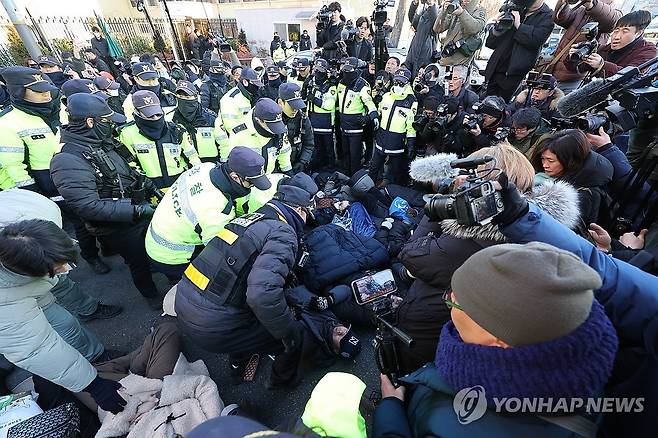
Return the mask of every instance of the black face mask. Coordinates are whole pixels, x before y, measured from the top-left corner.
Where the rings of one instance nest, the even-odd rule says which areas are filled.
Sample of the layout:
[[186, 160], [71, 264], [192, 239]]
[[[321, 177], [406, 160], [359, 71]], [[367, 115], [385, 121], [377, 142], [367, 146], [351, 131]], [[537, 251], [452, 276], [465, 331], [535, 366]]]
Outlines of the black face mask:
[[200, 107], [199, 101], [195, 100], [190, 100], [178, 99], [177, 109], [183, 118], [191, 122], [195, 117]]
[[225, 73], [223, 72], [219, 73], [215, 72], [209, 72], [209, 77], [212, 81], [217, 83], [222, 86], [226, 84], [227, 79]]
[[96, 138], [102, 142], [108, 142], [112, 139], [114, 131], [114, 124], [110, 122], [110, 123], [100, 121], [95, 119], [93, 128], [91, 130], [93, 134]]
[[253, 96], [255, 96], [257, 95], [259, 91], [259, 87], [252, 83], [250, 83], [245, 87], [247, 91], [248, 92]]
[[316, 71], [314, 74], [316, 81], [317, 82], [322, 83], [326, 81], [327, 79], [327, 73], [325, 72]]
[[349, 85], [354, 83], [359, 77], [359, 72], [357, 71], [353, 71], [351, 72], [343, 72], [341, 82], [346, 85]]
[[140, 133], [151, 140], [155, 141], [160, 139], [164, 135], [166, 127], [164, 116], [163, 116], [156, 120], [148, 120], [136, 115], [135, 119], [135, 123], [138, 128]]
[[144, 90], [153, 92], [154, 94], [159, 95], [160, 91], [160, 84], [159, 84], [155, 86], [144, 86], [137, 84], [137, 88], [140, 90]]
[[278, 87], [281, 85], [282, 81], [280, 77], [276, 78], [278, 79], [272, 80], [268, 80], [268, 84], [273, 87]]

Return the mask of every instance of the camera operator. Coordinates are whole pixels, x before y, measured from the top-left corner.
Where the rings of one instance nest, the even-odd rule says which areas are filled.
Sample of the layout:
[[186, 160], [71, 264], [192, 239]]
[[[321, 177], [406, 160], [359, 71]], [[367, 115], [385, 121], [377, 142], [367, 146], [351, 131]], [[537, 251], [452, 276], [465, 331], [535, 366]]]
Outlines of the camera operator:
[[[644, 31], [651, 22], [651, 14], [645, 10], [637, 10], [624, 15], [617, 21], [611, 35], [610, 43], [599, 48], [598, 53], [593, 53], [575, 67], [575, 71], [579, 73], [591, 72], [593, 76], [602, 77], [609, 77], [615, 74], [624, 67], [631, 66], [637, 66], [656, 56], [657, 52], [655, 44], [650, 42], [643, 38]], [[573, 46], [570, 50], [570, 54], [576, 50]]]
[[423, 69], [419, 70], [418, 74], [414, 82], [413, 89], [420, 106], [423, 106], [424, 99], [433, 96], [441, 100], [445, 93], [440, 76], [440, 70], [438, 64], [431, 64]]
[[434, 24], [433, 30], [437, 34], [447, 33], [440, 40], [442, 47], [442, 57], [440, 61], [442, 66], [455, 65], [469, 65], [478, 49], [482, 46], [482, 39], [477, 35], [483, 30], [486, 23], [486, 11], [481, 5], [479, 0], [444, 0], [441, 6], [441, 11]]
[[338, 57], [338, 47], [336, 42], [341, 40], [341, 33], [345, 22], [344, 18], [341, 14], [341, 5], [337, 2], [333, 2], [328, 5], [328, 10], [331, 14], [328, 22], [320, 20], [317, 25], [316, 34], [317, 46], [322, 49], [322, 58], [323, 58], [329, 61]]
[[531, 158], [534, 145], [538, 142], [543, 135], [551, 131], [550, 127], [546, 124], [542, 118], [541, 112], [536, 108], [521, 108], [512, 115], [512, 124], [511, 133], [508, 139], [510, 144], [525, 155], [529, 159]]
[[536, 108], [541, 112], [541, 116], [547, 120], [549, 120], [554, 117], [559, 117], [560, 113], [557, 109], [557, 102], [565, 95], [557, 86], [557, 81], [552, 75], [548, 81], [541, 81], [533, 86], [524, 89], [517, 95], [514, 101], [510, 106], [511, 111], [514, 112], [522, 108], [527, 108], [531, 107]]
[[535, 64], [541, 49], [553, 30], [552, 11], [542, 0], [507, 0], [501, 9], [506, 10], [498, 15], [495, 20], [496, 26], [489, 34], [486, 41], [486, 46], [494, 50], [487, 64], [485, 76], [488, 83], [486, 91], [486, 96], [501, 96], [506, 102], [510, 100], [522, 80]]
[[509, 128], [511, 124], [505, 103], [501, 97], [495, 96], [487, 96], [478, 107], [475, 114], [466, 114], [464, 117], [464, 123], [468, 126], [471, 137], [467, 143], [467, 149], [478, 149], [491, 146], [501, 141], [498, 135], [498, 130], [502, 128]]
[[555, 56], [545, 71], [551, 73], [558, 81], [558, 87], [566, 94], [578, 88], [585, 75], [568, 69], [565, 63], [568, 58], [568, 51], [571, 46], [582, 42], [584, 38], [581, 33], [581, 28], [586, 24], [592, 22], [598, 23], [598, 34], [596, 38], [599, 46], [606, 44], [617, 20], [622, 16], [622, 12], [613, 6], [613, 0], [585, 0], [574, 9], [568, 0], [558, 0], [553, 17], [554, 23], [566, 29], [555, 50]]
[[428, 155], [439, 153], [456, 153], [460, 159], [472, 151], [472, 147], [467, 150], [465, 146], [472, 144], [469, 133], [464, 125], [464, 112], [460, 109], [458, 99], [449, 96], [440, 106], [438, 99], [431, 97], [426, 100], [422, 114], [416, 118], [414, 123], [417, 131], [417, 155], [422, 156], [422, 150]]
[[477, 94], [467, 88], [468, 72], [468, 67], [465, 65], [455, 65], [447, 79], [447, 86], [449, 95], [456, 98], [458, 102], [460, 112], [472, 112], [473, 105], [480, 101]]
[[356, 26], [358, 33], [346, 41], [347, 52], [349, 56], [357, 58], [369, 63], [373, 58], [373, 47], [368, 38], [371, 32], [370, 27], [370, 20], [364, 16], [360, 16], [356, 22]]
[[406, 60], [407, 67], [415, 77], [423, 64], [424, 66], [432, 62], [432, 55], [437, 44], [437, 36], [433, 29], [434, 24], [438, 15], [438, 9], [436, 4], [436, 0], [423, 0], [423, 10], [418, 14], [416, 14], [419, 3], [419, 0], [412, 0], [409, 8], [408, 15], [414, 34], [413, 38], [410, 44]]

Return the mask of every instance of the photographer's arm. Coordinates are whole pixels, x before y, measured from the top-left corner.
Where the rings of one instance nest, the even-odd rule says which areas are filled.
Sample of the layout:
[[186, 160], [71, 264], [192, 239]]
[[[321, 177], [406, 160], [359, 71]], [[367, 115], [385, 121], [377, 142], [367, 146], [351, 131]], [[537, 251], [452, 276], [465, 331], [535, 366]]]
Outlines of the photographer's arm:
[[381, 379], [382, 400], [378, 403], [374, 413], [372, 434], [373, 438], [412, 438], [413, 436], [406, 416], [403, 399], [405, 387], [394, 388], [386, 376], [382, 376]]
[[587, 14], [595, 21], [599, 24], [599, 33], [609, 33], [613, 31], [615, 23], [623, 14], [621, 10], [617, 9], [614, 5], [606, 3], [602, 0], [598, 0], [592, 8], [587, 11]]
[[531, 25], [523, 23], [520, 24], [514, 36], [515, 41], [519, 44], [524, 46], [527, 48], [535, 50], [541, 48], [550, 35], [554, 27], [553, 21], [546, 19], [536, 25]]
[[555, 7], [553, 15], [553, 19], [554, 23], [566, 29], [571, 25], [575, 17], [575, 13], [576, 9], [572, 8], [568, 5], [566, 0], [558, 0]]
[[501, 232], [513, 243], [543, 242], [573, 253], [600, 274], [603, 283], [601, 288], [595, 291], [595, 297], [605, 307], [606, 313], [615, 327], [623, 338], [638, 345], [642, 345], [655, 357], [658, 350], [658, 296], [655, 292], [658, 288], [658, 278], [624, 262], [611, 257], [596, 249], [591, 243], [579, 236], [533, 204], [529, 204], [529, 211], [511, 224], [499, 227]]
[[464, 9], [462, 13], [458, 17], [462, 27], [464, 37], [469, 37], [475, 35], [479, 33], [483, 30], [486, 23], [486, 13], [485, 8], [479, 7], [474, 10], [472, 16], [468, 11]]
[[413, 0], [410, 4], [408, 12], [408, 17], [410, 22], [413, 24], [415, 15], [419, 4], [418, 0]]
[[433, 27], [433, 31], [438, 34], [439, 34], [447, 30], [447, 25], [449, 22], [449, 20], [447, 20], [447, 16], [446, 9], [442, 7], [434, 23]]

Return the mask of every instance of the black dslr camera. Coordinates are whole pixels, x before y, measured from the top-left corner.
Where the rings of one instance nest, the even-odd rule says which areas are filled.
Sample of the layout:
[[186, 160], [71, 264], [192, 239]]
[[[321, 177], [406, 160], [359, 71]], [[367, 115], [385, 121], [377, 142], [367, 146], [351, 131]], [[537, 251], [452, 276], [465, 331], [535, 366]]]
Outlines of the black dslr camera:
[[575, 64], [578, 64], [582, 62], [590, 55], [598, 49], [598, 43], [597, 39], [598, 35], [598, 23], [594, 22], [590, 22], [581, 27], [580, 34], [585, 36], [585, 41], [575, 44], [576, 51], [569, 55], [568, 61]]
[[430, 116], [424, 112], [417, 116], [412, 125], [417, 132], [422, 132], [426, 127], [434, 133], [439, 133], [444, 131], [448, 122], [448, 117], [449, 117], [447, 104], [440, 104], [437, 108], [432, 116]]
[[446, 11], [447, 14], [453, 14], [461, 5], [460, 0], [444, 0], [447, 2]]
[[[434, 194], [426, 201], [425, 211], [432, 222], [446, 219], [455, 219], [459, 224], [467, 226], [484, 225], [490, 222], [492, 218], [503, 211], [504, 207], [501, 195], [495, 188], [492, 181], [484, 179], [496, 170], [494, 157], [486, 156], [482, 158], [466, 158], [453, 161], [449, 164], [453, 168], [464, 169], [468, 177], [465, 183], [456, 188], [454, 193], [448, 194]], [[494, 162], [488, 173], [478, 176], [477, 167], [492, 161]]]
[[540, 73], [534, 70], [529, 72], [527, 78], [525, 82], [528, 88], [537, 89], [549, 89], [552, 76], [548, 73]]
[[472, 106], [474, 113], [470, 114], [467, 114], [468, 118], [464, 120], [464, 126], [469, 130], [476, 129], [477, 125], [482, 126], [483, 122], [483, 116], [479, 113], [480, 105], [481, 104], [477, 103]]
[[512, 14], [513, 11], [518, 11], [523, 18], [528, 8], [532, 2], [531, 0], [506, 0], [498, 11], [504, 14], [495, 26], [495, 30], [500, 33], [510, 30], [514, 25], [514, 18]]

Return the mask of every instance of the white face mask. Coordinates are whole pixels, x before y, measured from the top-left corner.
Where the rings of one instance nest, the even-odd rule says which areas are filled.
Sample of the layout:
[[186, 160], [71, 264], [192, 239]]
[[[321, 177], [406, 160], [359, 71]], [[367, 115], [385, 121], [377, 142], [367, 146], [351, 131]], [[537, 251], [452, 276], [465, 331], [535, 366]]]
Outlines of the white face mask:
[[405, 87], [403, 86], [396, 85], [392, 86], [391, 90], [394, 94], [398, 94], [399, 95], [403, 94], [404, 90]]

